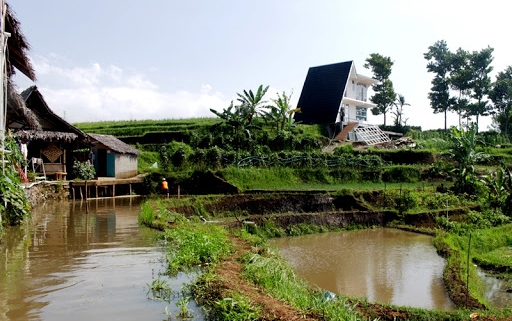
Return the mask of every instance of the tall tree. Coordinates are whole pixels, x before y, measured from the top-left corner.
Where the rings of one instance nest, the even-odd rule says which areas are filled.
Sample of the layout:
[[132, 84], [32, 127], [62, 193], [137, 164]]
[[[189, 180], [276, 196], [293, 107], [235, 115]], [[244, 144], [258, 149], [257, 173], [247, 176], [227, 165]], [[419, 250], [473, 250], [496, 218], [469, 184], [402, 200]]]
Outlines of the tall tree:
[[488, 95], [491, 88], [491, 80], [489, 73], [494, 69], [490, 65], [493, 59], [492, 53], [494, 49], [490, 47], [481, 50], [481, 51], [472, 53], [471, 62], [472, 79], [470, 84], [471, 90], [470, 96], [477, 102], [470, 104], [469, 116], [476, 116], [476, 123], [479, 124], [479, 116], [488, 116], [491, 108], [488, 103], [484, 98]]
[[433, 109], [435, 114], [440, 113], [444, 113], [444, 128], [447, 132], [447, 113], [453, 106], [454, 102], [450, 95], [449, 76], [450, 74], [452, 53], [448, 49], [446, 41], [440, 40], [428, 48], [428, 52], [424, 54], [424, 58], [428, 61], [427, 66], [427, 71], [436, 74], [431, 82], [432, 86], [428, 96], [430, 100], [430, 104]]
[[380, 82], [373, 85], [372, 88], [375, 94], [369, 99], [378, 106], [372, 109], [372, 113], [375, 115], [383, 114], [384, 118], [384, 127], [386, 124], [386, 113], [392, 108], [396, 98], [396, 94], [394, 90], [392, 81], [389, 78], [393, 63], [389, 57], [386, 57], [376, 53], [372, 53], [365, 61], [364, 68], [372, 70], [374, 76], [372, 76]]
[[511, 115], [512, 107], [512, 66], [508, 66], [504, 71], [499, 72], [493, 85], [489, 93], [489, 97], [492, 101], [494, 103], [494, 107], [493, 111], [494, 115], [494, 119], [498, 122], [500, 130], [508, 137], [510, 137], [509, 128], [509, 123]]
[[462, 124], [461, 120], [463, 116], [469, 119], [469, 109], [470, 103], [469, 96], [471, 89], [471, 83], [473, 76], [471, 65], [471, 54], [460, 47], [455, 54], [453, 54], [450, 60], [451, 64], [449, 83], [451, 89], [457, 92], [455, 99], [455, 105], [453, 105], [453, 110], [459, 115], [459, 128]]

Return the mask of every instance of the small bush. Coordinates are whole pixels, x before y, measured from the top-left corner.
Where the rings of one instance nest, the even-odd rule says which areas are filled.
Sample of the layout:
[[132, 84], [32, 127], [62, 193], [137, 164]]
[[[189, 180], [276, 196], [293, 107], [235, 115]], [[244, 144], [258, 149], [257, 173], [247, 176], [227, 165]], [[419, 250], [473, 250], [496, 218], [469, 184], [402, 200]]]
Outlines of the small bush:
[[93, 165], [89, 163], [85, 162], [80, 162], [75, 160], [73, 164], [73, 167], [72, 172], [75, 178], [79, 179], [88, 180], [93, 179], [95, 176], [95, 169]]
[[334, 155], [351, 154], [351, 156], [354, 152], [354, 149], [352, 144], [342, 144], [334, 149]]
[[359, 171], [348, 168], [340, 168], [332, 169], [330, 172], [331, 177], [335, 180], [340, 183], [349, 182], [356, 182], [361, 180], [361, 175]]
[[301, 179], [302, 180], [306, 183], [313, 183], [330, 184], [331, 182], [331, 178], [327, 169], [323, 168], [319, 168], [317, 169], [308, 169], [298, 170], [298, 174]]
[[382, 175], [382, 169], [380, 168], [372, 168], [374, 169], [363, 170], [359, 173], [361, 173], [361, 177], [363, 181], [368, 181], [372, 182], [377, 183], [382, 181], [381, 177]]
[[387, 167], [383, 170], [382, 177], [382, 182], [399, 183], [412, 183], [420, 181], [422, 174], [421, 168], [410, 166], [391, 166]]

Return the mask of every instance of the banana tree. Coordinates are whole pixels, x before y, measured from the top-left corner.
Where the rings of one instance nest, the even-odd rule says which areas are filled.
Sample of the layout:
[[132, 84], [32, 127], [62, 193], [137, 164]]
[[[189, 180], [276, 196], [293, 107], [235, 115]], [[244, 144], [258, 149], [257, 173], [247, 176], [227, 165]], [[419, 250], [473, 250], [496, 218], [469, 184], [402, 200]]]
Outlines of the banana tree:
[[290, 129], [293, 124], [293, 113], [300, 112], [300, 108], [292, 109], [290, 100], [293, 93], [287, 96], [283, 90], [283, 94], [277, 93], [277, 99], [270, 99], [275, 104], [264, 107], [270, 110], [264, 114], [264, 118], [265, 116], [266, 121], [272, 123], [272, 127], [276, 127], [276, 134], [287, 129]]
[[477, 126], [474, 122], [467, 130], [460, 128], [452, 127], [450, 132], [449, 139], [451, 142], [451, 146], [448, 152], [444, 156], [453, 160], [456, 164], [456, 166], [452, 173], [455, 180], [455, 190], [460, 193], [475, 194], [477, 181], [475, 167], [477, 163], [482, 162], [489, 159], [490, 155], [483, 152], [477, 151], [478, 140], [476, 135], [477, 131]]
[[512, 216], [512, 174], [508, 167], [503, 163], [502, 166], [494, 172], [488, 171], [488, 175], [481, 180], [486, 185], [489, 190], [489, 205], [495, 208], [497, 207], [501, 207], [505, 215]]
[[261, 84], [255, 94], [250, 90], [248, 91], [244, 90], [243, 94], [237, 93], [238, 98], [237, 99], [240, 103], [240, 105], [236, 107], [243, 116], [245, 118], [246, 118], [249, 125], [252, 125], [253, 118], [259, 113], [259, 108], [264, 107], [267, 101], [263, 100], [265, 95], [268, 90], [269, 86], [264, 87]]
[[231, 100], [230, 106], [221, 112], [210, 108], [210, 111], [222, 119], [229, 125], [233, 127], [234, 131], [234, 134], [237, 138], [240, 133], [245, 133], [249, 137], [251, 136], [250, 131], [251, 126], [249, 120], [249, 116], [244, 109], [236, 108]]

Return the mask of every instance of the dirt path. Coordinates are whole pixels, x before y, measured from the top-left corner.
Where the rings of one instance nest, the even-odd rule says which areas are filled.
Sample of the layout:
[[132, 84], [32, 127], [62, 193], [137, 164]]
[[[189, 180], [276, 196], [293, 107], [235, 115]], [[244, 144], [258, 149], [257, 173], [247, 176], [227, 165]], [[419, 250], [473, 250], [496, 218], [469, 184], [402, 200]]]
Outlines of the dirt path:
[[236, 248], [235, 253], [229, 258], [218, 265], [215, 271], [222, 283], [223, 294], [230, 291], [239, 292], [251, 299], [253, 303], [261, 307], [262, 311], [263, 320], [323, 320], [320, 318], [316, 318], [310, 315], [305, 315], [295, 308], [284, 302], [276, 299], [267, 294], [265, 290], [250, 283], [241, 278], [242, 270], [242, 265], [239, 260], [242, 255], [251, 251], [251, 247], [239, 238], [233, 237], [232, 240]]

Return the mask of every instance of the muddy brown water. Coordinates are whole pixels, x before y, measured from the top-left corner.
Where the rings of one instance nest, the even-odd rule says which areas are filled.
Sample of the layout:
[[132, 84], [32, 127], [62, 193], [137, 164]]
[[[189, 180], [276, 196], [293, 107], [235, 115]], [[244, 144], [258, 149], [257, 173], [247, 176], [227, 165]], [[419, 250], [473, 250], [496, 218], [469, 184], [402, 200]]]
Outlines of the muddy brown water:
[[367, 299], [371, 302], [388, 303], [397, 305], [451, 311], [456, 308], [446, 293], [442, 276], [446, 260], [438, 256], [429, 236], [395, 229], [381, 228], [377, 229], [338, 232], [274, 239], [270, 240], [271, 245], [276, 247], [281, 255], [293, 266], [298, 275], [314, 286], [334, 293]]
[[485, 299], [493, 306], [497, 308], [508, 308], [512, 307], [512, 293], [510, 290], [511, 285], [508, 281], [501, 279], [478, 268], [478, 274], [482, 281], [484, 285], [485, 291]]
[[[10, 229], [0, 244], [0, 320], [78, 320], [167, 320], [169, 316], [174, 320], [179, 311], [177, 304], [178, 295], [168, 301], [152, 295], [148, 285], [158, 279], [166, 281], [177, 294], [189, 279], [185, 274], [171, 280], [162, 275], [165, 270], [165, 247], [155, 239], [159, 232], [138, 225], [137, 221], [140, 210], [140, 198], [118, 198], [114, 199], [89, 200], [87, 211], [84, 202], [55, 202], [34, 209], [32, 219], [23, 226]], [[203, 316], [191, 300], [188, 306], [194, 314], [193, 320], [202, 320]]]

